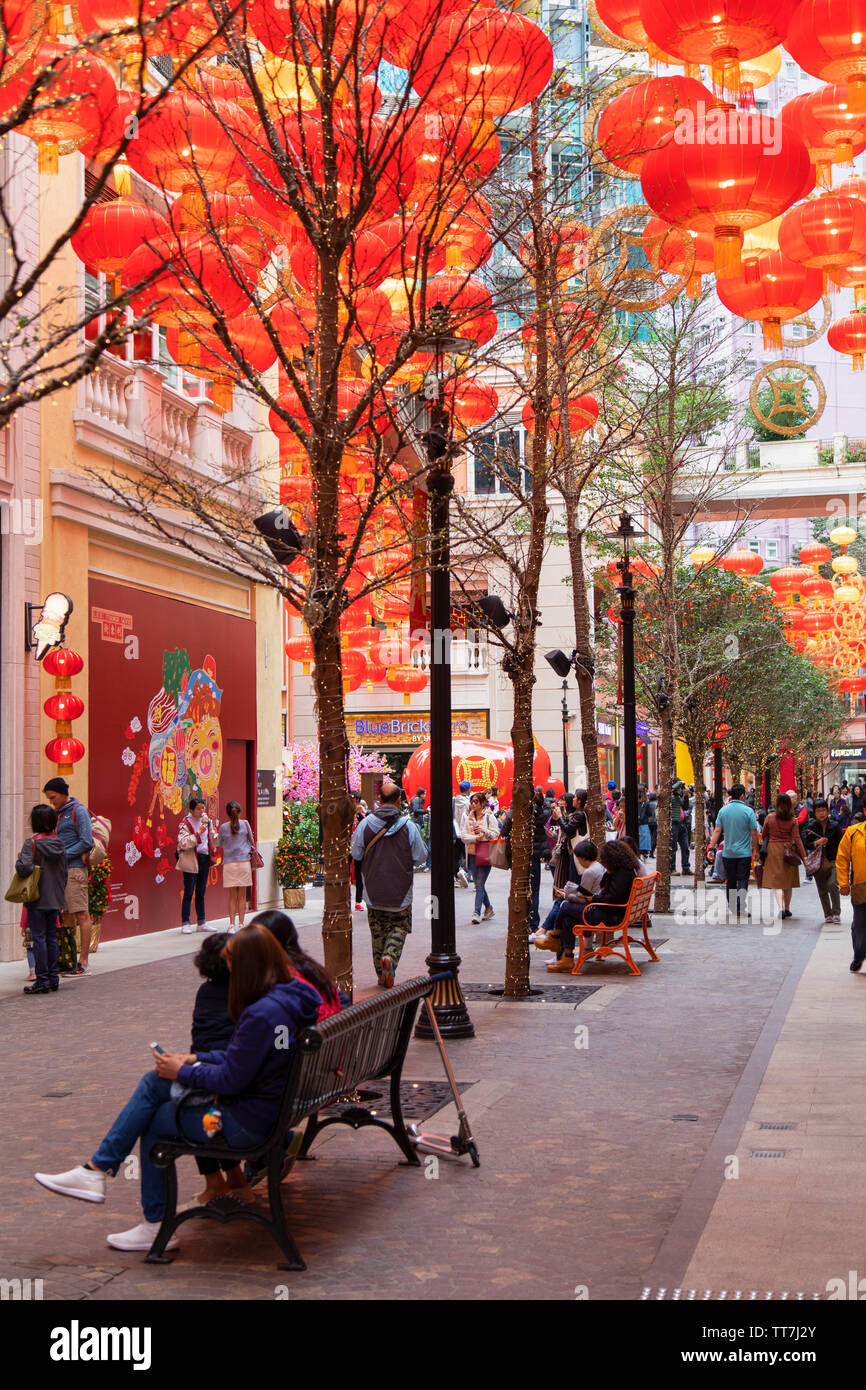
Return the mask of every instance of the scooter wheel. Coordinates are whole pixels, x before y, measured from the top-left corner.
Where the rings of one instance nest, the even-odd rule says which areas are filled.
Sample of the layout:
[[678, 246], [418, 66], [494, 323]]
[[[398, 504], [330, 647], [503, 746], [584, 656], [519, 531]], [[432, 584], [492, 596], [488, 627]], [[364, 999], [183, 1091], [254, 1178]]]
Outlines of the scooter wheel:
[[467, 1151], [470, 1155], [473, 1166], [477, 1168], [481, 1166], [481, 1161], [474, 1140], [469, 1140], [467, 1147]]

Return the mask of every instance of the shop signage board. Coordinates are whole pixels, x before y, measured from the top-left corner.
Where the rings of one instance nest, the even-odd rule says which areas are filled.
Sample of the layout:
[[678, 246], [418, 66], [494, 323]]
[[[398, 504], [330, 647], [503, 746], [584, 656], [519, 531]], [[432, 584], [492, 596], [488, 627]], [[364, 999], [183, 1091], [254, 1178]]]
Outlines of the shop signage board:
[[[346, 715], [347, 735], [350, 743], [368, 746], [401, 746], [426, 743], [430, 738], [430, 711], [408, 711], [404, 714], [383, 712]], [[458, 711], [452, 713], [452, 737], [488, 737], [488, 712], [484, 710], [472, 711]]]

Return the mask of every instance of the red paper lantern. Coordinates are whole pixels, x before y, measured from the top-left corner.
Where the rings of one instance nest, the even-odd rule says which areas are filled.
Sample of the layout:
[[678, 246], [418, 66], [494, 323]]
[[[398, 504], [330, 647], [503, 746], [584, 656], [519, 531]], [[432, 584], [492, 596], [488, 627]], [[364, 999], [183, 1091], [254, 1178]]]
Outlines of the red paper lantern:
[[832, 550], [830, 546], [819, 542], [814, 542], [801, 547], [798, 553], [798, 559], [801, 566], [819, 566], [829, 562], [832, 558]]
[[57, 765], [58, 774], [63, 776], [70, 774], [73, 770], [73, 765], [82, 759], [85, 753], [85, 746], [82, 741], [72, 736], [64, 735], [53, 739], [45, 746], [45, 754], [49, 761]]
[[866, 261], [866, 205], [857, 199], [828, 194], [798, 205], [784, 214], [779, 229], [779, 247], [784, 255], [803, 265], [831, 273]]
[[[697, 121], [684, 142], [673, 141], [647, 156], [640, 176], [644, 197], [656, 213], [666, 221], [691, 230], [713, 232], [716, 273], [729, 277], [739, 275], [742, 231], [775, 218], [808, 192], [814, 179], [806, 147], [798, 137], [767, 115], [759, 119], [734, 111], [723, 113], [710, 112], [705, 122]], [[726, 143], [715, 143], [723, 133]]]
[[785, 47], [801, 68], [826, 82], [847, 84], [847, 100], [850, 111], [866, 112], [866, 2], [862, 0], [801, 0], [791, 19], [785, 40]]
[[802, 583], [812, 580], [814, 576], [809, 569], [799, 566], [787, 566], [774, 571], [769, 577], [768, 583], [774, 594], [779, 597], [786, 597], [801, 592]]
[[553, 50], [549, 39], [539, 27], [521, 14], [479, 7], [468, 11], [462, 10], [434, 26], [415, 69], [413, 85], [421, 100], [442, 107], [452, 106], [463, 115], [477, 115], [493, 119], [503, 116], [527, 104], [540, 94], [548, 84], [553, 70]]
[[640, 49], [648, 48], [649, 39], [642, 20], [640, 0], [596, 0], [596, 11], [601, 22], [615, 35], [624, 40], [628, 46]]
[[157, 212], [143, 205], [126, 198], [119, 198], [110, 202], [96, 204], [89, 209], [81, 225], [71, 238], [72, 249], [83, 263], [113, 278], [123, 269], [130, 256], [142, 245], [168, 235], [170, 230], [167, 220]]
[[827, 332], [827, 341], [834, 350], [852, 357], [852, 370], [857, 371], [863, 370], [866, 347], [866, 314], [855, 312], [839, 320], [830, 326]]
[[[578, 436], [594, 426], [598, 419], [599, 409], [595, 398], [588, 393], [573, 398], [569, 403], [569, 425], [571, 434]], [[522, 417], [524, 425], [528, 431], [533, 432], [535, 420], [534, 406], [531, 400], [523, 406]], [[557, 408], [553, 407], [550, 412], [550, 429], [554, 432], [558, 432], [560, 427], [560, 414]]]
[[750, 550], [744, 548], [734, 550], [720, 560], [720, 567], [728, 571], [739, 574], [742, 578], [748, 575], [757, 575], [763, 568], [763, 561], [761, 556]]
[[483, 381], [468, 377], [446, 384], [444, 394], [446, 407], [459, 427], [465, 431], [493, 419], [498, 409], [499, 401], [497, 392]]
[[153, 322], [169, 327], [187, 328], [199, 325], [209, 328], [214, 316], [211, 299], [227, 318], [237, 318], [247, 307], [258, 276], [255, 267], [240, 250], [233, 249], [230, 262], [223, 250], [209, 239], [182, 237], [179, 243], [166, 239], [157, 239], [150, 244], [141, 246], [129, 259], [123, 271], [123, 286], [131, 289], [149, 280], [146, 288], [133, 295], [131, 302], [134, 312], [148, 315]]
[[821, 272], [797, 263], [779, 252], [768, 251], [751, 258], [748, 277], [743, 275], [735, 279], [718, 279], [716, 289], [720, 302], [733, 313], [745, 319], [759, 321], [763, 326], [764, 350], [782, 349], [781, 324], [802, 315], [820, 299], [824, 286]]
[[684, 75], [649, 79], [625, 90], [611, 100], [602, 112], [596, 127], [596, 141], [604, 158], [630, 173], [639, 174], [646, 156], [653, 150], [660, 148], [670, 140], [678, 124], [678, 111], [690, 111], [696, 115], [713, 107], [715, 102], [712, 92], [701, 83]]
[[689, 63], [711, 64], [714, 87], [740, 95], [739, 61], [763, 55], [784, 40], [788, 24], [799, 0], [680, 0], [673, 8], [664, 0], [641, 0], [640, 16], [649, 39], [663, 51]]
[[77, 653], [67, 648], [54, 648], [47, 653], [43, 661], [43, 668], [50, 674], [58, 678], [67, 680], [81, 672], [84, 666], [84, 658]]
[[83, 712], [85, 707], [83, 699], [70, 691], [60, 691], [46, 699], [43, 706], [44, 712], [50, 719], [60, 722], [69, 722], [79, 717]]
[[[800, 588], [801, 600], [824, 601], [833, 598], [834, 587], [831, 580], [824, 578], [814, 573], [812, 577], [803, 581]], [[800, 555], [801, 563], [810, 563], [803, 561], [801, 549]]]
[[[828, 85], [806, 94], [802, 103], [797, 106], [794, 114], [804, 141], [810, 149], [813, 161], [817, 165], [819, 185], [830, 188], [832, 183], [832, 164], [851, 164], [854, 157], [866, 148], [866, 114], [851, 107], [848, 101], [847, 90], [844, 85]], [[781, 112], [784, 121], [786, 107]]]
[[686, 294], [692, 298], [699, 298], [702, 292], [702, 276], [714, 272], [714, 242], [712, 232], [694, 232], [673, 226], [659, 218], [653, 217], [647, 222], [642, 233], [643, 251], [652, 265], [657, 253], [659, 270], [678, 276], [687, 274]]
[[308, 635], [299, 634], [289, 638], [285, 645], [285, 651], [290, 660], [302, 662], [303, 675], [309, 675], [310, 665], [314, 657], [312, 641]]
[[249, 115], [235, 103], [201, 98], [190, 91], [176, 88], [162, 96], [158, 104], [139, 123], [138, 135], [128, 146], [129, 163], [147, 179], [156, 173], [159, 186], [183, 196], [195, 217], [201, 218], [203, 200], [201, 189], [218, 192], [248, 192], [243, 163], [237, 147], [246, 148], [245, 142], [254, 142], [255, 129]]
[[97, 56], [81, 46], [71, 47], [66, 41], [51, 39], [42, 42], [16, 75], [0, 86], [0, 117], [10, 117], [32, 93], [34, 83], [40, 79], [41, 85], [33, 103], [33, 114], [15, 125], [16, 132], [34, 140], [38, 146], [38, 167], [41, 174], [57, 174], [60, 144], [70, 142], [76, 148], [98, 133], [109, 123], [117, 101], [115, 84], [108, 65]]

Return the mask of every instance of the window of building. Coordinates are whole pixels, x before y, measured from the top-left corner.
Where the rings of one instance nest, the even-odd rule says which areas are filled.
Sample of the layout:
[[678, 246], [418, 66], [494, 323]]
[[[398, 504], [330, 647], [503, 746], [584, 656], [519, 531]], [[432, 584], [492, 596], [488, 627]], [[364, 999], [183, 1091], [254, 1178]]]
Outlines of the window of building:
[[531, 485], [531, 475], [525, 468], [521, 468], [525, 455], [525, 432], [516, 425], [476, 436], [473, 448], [473, 467], [469, 474], [474, 494], [482, 496], [508, 492], [507, 478], [517, 484], [522, 474], [524, 492], [529, 492]]
[[779, 557], [779, 540], [767, 540], [766, 545], [766, 557], [768, 561], [778, 561]]
[[762, 553], [760, 540], [750, 540], [747, 544], [748, 549], [755, 554], [761, 555]]

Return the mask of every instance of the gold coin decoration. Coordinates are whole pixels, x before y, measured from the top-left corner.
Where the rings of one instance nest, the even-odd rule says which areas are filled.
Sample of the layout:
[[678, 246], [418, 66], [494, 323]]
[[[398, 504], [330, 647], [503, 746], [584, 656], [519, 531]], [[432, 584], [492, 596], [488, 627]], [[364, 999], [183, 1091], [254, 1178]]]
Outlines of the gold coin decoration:
[[[780, 359], [761, 368], [752, 379], [749, 398], [752, 411], [761, 425], [784, 437], [798, 436], [814, 426], [822, 417], [826, 404], [826, 390], [819, 374], [814, 368], [793, 359]], [[759, 404], [758, 393], [760, 385], [765, 379], [772, 390], [772, 405], [768, 414], [764, 413]], [[803, 392], [807, 379], [815, 386], [818, 397], [818, 405], [811, 414], [804, 403]], [[803, 414], [803, 422], [795, 426], [783, 426], [776, 423], [773, 416], [793, 411]], [[776, 381], [771, 374], [783, 370], [797, 375], [792, 379]], [[782, 392], [794, 390], [794, 403], [782, 403]]]
[[[819, 328], [815, 328], [814, 322], [811, 311], [807, 311], [798, 317], [782, 325], [782, 344], [783, 348], [798, 349], [811, 345], [823, 337], [832, 320], [833, 311], [829, 295], [824, 295], [821, 300], [822, 320]], [[787, 340], [784, 335], [785, 328], [794, 325], [801, 325], [806, 327], [809, 331], [806, 336]]]
[[600, 150], [595, 137], [596, 125], [603, 110], [613, 98], [629, 88], [646, 82], [649, 75], [644, 72], [624, 76], [605, 86], [598, 94], [589, 106], [584, 122], [583, 135], [585, 148], [589, 153], [593, 164], [611, 177], [626, 181], [639, 181], [639, 174], [627, 171], [605, 159]]
[[[613, 306], [634, 313], [648, 313], [669, 303], [686, 288], [694, 267], [695, 247], [691, 237], [684, 235], [686, 258], [683, 272], [678, 275], [664, 276], [658, 265], [662, 238], [653, 239], [649, 253], [649, 264], [629, 266], [629, 250], [637, 248], [646, 256], [646, 247], [640, 230], [620, 225], [650, 218], [655, 215], [647, 204], [632, 204], [610, 213], [595, 226], [589, 247], [590, 255], [589, 279], [593, 290]], [[656, 285], [659, 292], [648, 297], [628, 298], [618, 293], [616, 287], [628, 284]], [[617, 258], [612, 275], [607, 276], [612, 251], [611, 240], [617, 245]]]

